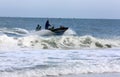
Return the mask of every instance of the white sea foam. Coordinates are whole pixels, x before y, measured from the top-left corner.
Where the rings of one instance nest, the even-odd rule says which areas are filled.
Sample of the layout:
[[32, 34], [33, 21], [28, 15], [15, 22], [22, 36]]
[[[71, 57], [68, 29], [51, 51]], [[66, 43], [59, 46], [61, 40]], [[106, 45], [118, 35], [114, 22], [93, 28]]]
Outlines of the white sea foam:
[[64, 35], [77, 35], [77, 33], [73, 30], [69, 28], [67, 31], [65, 31]]
[[0, 37], [0, 45], [1, 49], [3, 48], [4, 50], [7, 46], [7, 48], [17, 48], [15, 47], [24, 48], [22, 47], [27, 48], [43, 49], [77, 49], [90, 48], [94, 49], [95, 48], [119, 48], [120, 46], [120, 41], [117, 39], [118, 40], [114, 39], [102, 39], [93, 37], [88, 35], [84, 36], [48, 36], [50, 37], [46, 36], [45, 37], [41, 36], [35, 35], [30, 35], [19, 37], [10, 37], [4, 34], [1, 34]]
[[105, 73], [105, 72], [109, 73], [113, 73], [120, 72], [120, 53], [119, 51], [120, 49], [103, 49], [95, 50], [91, 49], [93, 50], [38, 50], [40, 51], [32, 50], [20, 51], [8, 52], [0, 53], [0, 76], [3, 77], [36, 77], [51, 76], [55, 76], [72, 74], [95, 73]]
[[19, 28], [13, 28], [12, 31], [18, 33], [22, 34], [26, 34], [30, 32], [29, 31], [25, 29]]
[[49, 30], [43, 30], [45, 29], [38, 31], [33, 31], [27, 34], [28, 35], [32, 35], [45, 36], [51, 36], [55, 34], [55, 33]]

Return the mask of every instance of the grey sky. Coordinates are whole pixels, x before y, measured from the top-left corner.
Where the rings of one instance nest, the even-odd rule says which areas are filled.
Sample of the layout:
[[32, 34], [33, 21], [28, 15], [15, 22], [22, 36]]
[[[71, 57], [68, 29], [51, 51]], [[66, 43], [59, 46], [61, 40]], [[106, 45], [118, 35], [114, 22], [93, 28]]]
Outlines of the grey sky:
[[0, 0], [0, 16], [20, 17], [52, 17], [57, 18], [55, 17], [60, 18], [58, 17], [63, 18], [119, 18], [120, 20], [120, 0]]

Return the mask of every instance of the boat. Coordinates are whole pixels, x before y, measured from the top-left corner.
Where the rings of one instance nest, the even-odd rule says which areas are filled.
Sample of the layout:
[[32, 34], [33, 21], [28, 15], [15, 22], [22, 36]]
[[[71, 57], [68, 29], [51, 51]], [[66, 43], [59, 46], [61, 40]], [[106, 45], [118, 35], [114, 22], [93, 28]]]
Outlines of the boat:
[[47, 29], [53, 32], [57, 35], [62, 35], [67, 29], [68, 31], [68, 27], [65, 27], [61, 26], [60, 28], [54, 28], [56, 29], [53, 28]]
[[[53, 27], [46, 29], [48, 30], [55, 34], [56, 35], [60, 35], [64, 34], [65, 31], [68, 30], [68, 27], [61, 26], [58, 28], [54, 28], [54, 25]], [[38, 25], [36, 28], [36, 31], [41, 31], [41, 26], [40, 29]]]

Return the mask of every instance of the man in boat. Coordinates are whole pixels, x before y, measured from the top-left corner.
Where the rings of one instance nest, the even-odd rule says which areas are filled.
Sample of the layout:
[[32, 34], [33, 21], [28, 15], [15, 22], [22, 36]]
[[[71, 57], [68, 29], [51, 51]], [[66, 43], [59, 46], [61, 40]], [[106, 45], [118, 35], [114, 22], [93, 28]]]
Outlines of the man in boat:
[[49, 20], [47, 20], [45, 25], [45, 29], [51, 29], [48, 27], [52, 27], [49, 22]]
[[41, 30], [41, 26], [38, 24], [36, 28], [36, 32], [37, 31]]

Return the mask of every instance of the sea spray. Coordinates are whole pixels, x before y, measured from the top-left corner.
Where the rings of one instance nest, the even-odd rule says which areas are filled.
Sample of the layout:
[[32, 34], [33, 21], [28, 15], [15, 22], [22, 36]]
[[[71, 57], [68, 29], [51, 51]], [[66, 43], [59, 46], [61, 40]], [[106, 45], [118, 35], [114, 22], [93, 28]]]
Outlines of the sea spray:
[[96, 38], [92, 36], [88, 35], [82, 36], [45, 36], [31, 35], [19, 37], [11, 37], [4, 34], [5, 35], [1, 35], [0, 38], [0, 42], [1, 48], [2, 46], [4, 50], [4, 47], [9, 47], [7, 48], [15, 47], [24, 48], [22, 47], [27, 48], [42, 49], [69, 49], [67, 50], [72, 49], [78, 49], [91, 48], [89, 49], [93, 48], [91, 49], [100, 48], [116, 48], [120, 47], [120, 41], [116, 39], [104, 39]]

